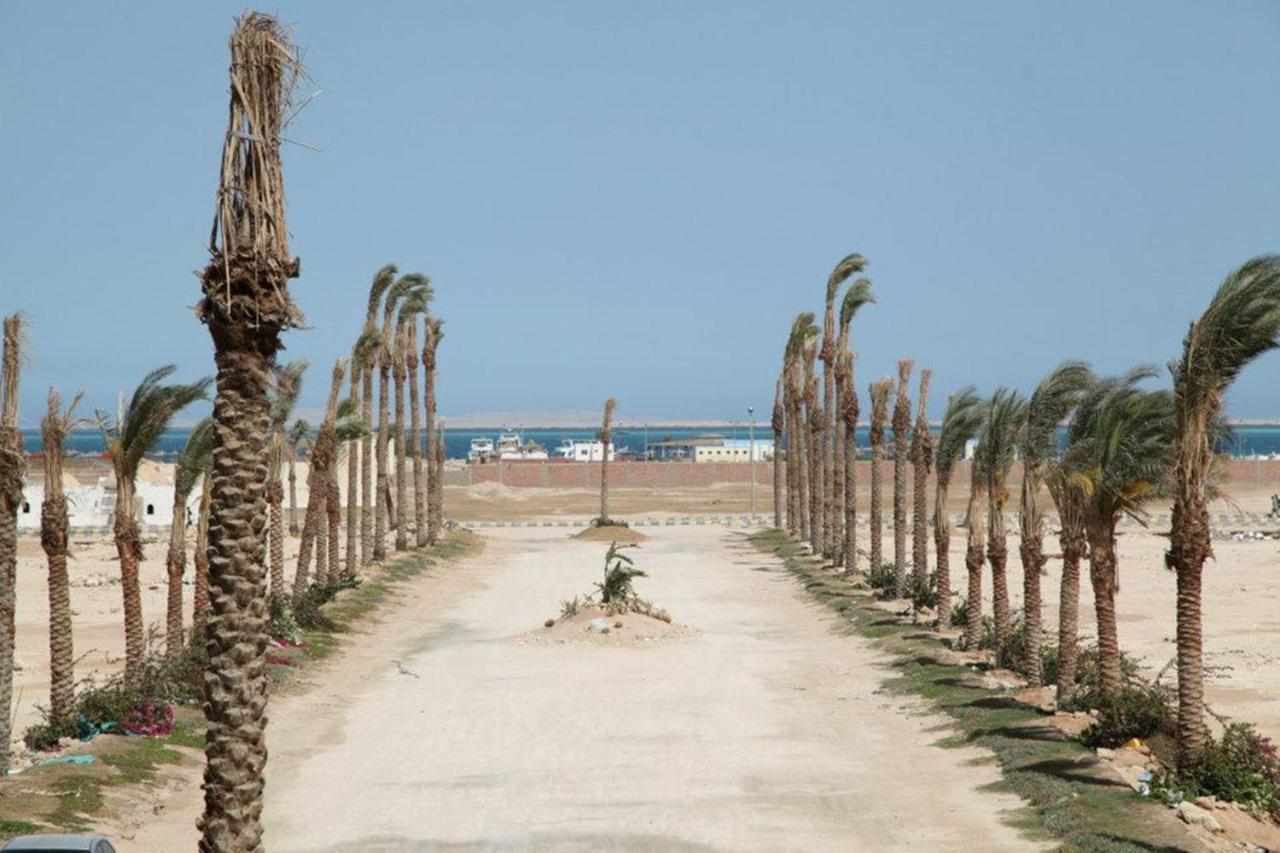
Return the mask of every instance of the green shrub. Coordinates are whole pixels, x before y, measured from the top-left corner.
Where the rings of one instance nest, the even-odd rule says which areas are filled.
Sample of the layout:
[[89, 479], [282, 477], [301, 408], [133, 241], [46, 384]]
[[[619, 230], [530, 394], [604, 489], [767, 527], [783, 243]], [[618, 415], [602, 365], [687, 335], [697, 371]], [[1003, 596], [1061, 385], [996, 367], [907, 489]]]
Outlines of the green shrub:
[[935, 608], [938, 602], [937, 583], [937, 572], [931, 572], [926, 582], [922, 585], [917, 576], [913, 573], [907, 577], [907, 595], [917, 607]]
[[1165, 686], [1143, 683], [1125, 684], [1116, 696], [1101, 699], [1097, 707], [1099, 718], [1081, 734], [1081, 741], [1089, 746], [1115, 748], [1134, 738], [1146, 739], [1156, 734], [1172, 734], [1176, 716], [1171, 691]]
[[629, 524], [624, 521], [604, 516], [598, 516], [590, 521], [590, 526], [596, 528], [612, 527], [629, 528]]
[[1162, 787], [1179, 790], [1185, 796], [1211, 795], [1221, 800], [1235, 802], [1257, 815], [1268, 814], [1280, 821], [1280, 758], [1275, 745], [1250, 724], [1231, 723], [1219, 739], [1209, 738], [1195, 766], [1185, 773], [1164, 780]]
[[872, 566], [867, 575], [867, 583], [875, 590], [892, 592], [896, 585], [896, 571], [893, 563], [882, 563], [879, 567]]
[[968, 617], [968, 601], [963, 599], [952, 606], [949, 618], [949, 624], [953, 627], [963, 627], [967, 625]]
[[[1099, 708], [1102, 700], [1098, 651], [1096, 645], [1079, 650], [1077, 655], [1075, 684], [1067, 694], [1058, 698], [1058, 707], [1065, 711], [1086, 711]], [[1138, 664], [1122, 652], [1120, 662], [1122, 679], [1128, 684], [1137, 680]]]

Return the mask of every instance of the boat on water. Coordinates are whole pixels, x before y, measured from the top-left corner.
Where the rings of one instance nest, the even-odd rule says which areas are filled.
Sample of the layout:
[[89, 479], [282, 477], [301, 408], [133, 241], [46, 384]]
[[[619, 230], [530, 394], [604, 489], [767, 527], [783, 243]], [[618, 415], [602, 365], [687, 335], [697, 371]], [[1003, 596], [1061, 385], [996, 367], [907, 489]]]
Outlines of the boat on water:
[[504, 431], [499, 437], [496, 444], [496, 453], [498, 458], [505, 461], [518, 460], [545, 460], [549, 458], [546, 449], [534, 441], [525, 442], [520, 433], [511, 431]]
[[493, 440], [489, 438], [481, 437], [471, 439], [468, 457], [468, 463], [483, 463], [494, 457], [495, 449]]
[[[556, 458], [561, 459], [586, 462], [595, 461], [602, 461], [604, 457], [604, 445], [602, 441], [594, 440], [564, 439], [556, 450]], [[614, 461], [617, 455], [616, 445], [610, 443], [608, 461]]]

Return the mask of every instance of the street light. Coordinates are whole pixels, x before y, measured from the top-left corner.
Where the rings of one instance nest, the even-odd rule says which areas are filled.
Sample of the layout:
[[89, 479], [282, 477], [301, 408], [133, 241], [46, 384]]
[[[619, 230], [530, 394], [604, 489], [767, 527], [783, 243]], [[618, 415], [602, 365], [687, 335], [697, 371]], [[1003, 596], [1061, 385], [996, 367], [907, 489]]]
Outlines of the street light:
[[754, 464], [755, 460], [754, 439], [754, 406], [749, 406], [747, 410], [749, 415], [749, 459], [750, 493], [750, 512], [753, 522], [756, 513]]

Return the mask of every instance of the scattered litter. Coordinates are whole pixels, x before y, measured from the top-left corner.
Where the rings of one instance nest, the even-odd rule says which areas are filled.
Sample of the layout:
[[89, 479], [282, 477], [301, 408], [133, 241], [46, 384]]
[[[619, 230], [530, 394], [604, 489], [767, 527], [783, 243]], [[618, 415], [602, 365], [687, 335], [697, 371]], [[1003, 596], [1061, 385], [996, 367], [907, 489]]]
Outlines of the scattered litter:
[[96, 757], [91, 754], [77, 754], [73, 755], [61, 755], [43, 759], [36, 762], [33, 766], [41, 766], [61, 764], [76, 765], [86, 765], [94, 763]]

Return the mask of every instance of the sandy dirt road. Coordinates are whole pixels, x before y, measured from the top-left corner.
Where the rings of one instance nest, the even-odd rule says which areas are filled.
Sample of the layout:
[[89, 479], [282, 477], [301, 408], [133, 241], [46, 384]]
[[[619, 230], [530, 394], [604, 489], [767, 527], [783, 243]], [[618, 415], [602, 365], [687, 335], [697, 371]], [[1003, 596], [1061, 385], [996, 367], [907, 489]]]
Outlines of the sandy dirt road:
[[[630, 851], [861, 850], [1037, 850], [1001, 821], [1018, 800], [977, 790], [998, 776], [976, 750], [938, 748], [943, 721], [879, 690], [883, 661], [860, 640], [839, 635], [824, 612], [807, 603], [790, 576], [742, 541], [742, 533], [720, 528], [662, 529], [634, 555], [651, 576], [638, 582], [640, 590], [693, 629], [685, 635], [650, 641], [546, 641], [541, 622], [598, 576], [602, 545], [570, 541], [562, 530], [512, 530], [493, 533], [481, 557], [417, 581], [411, 597], [338, 658], [309, 674], [314, 685], [273, 704], [266, 822], [268, 847], [275, 851], [626, 850]], [[199, 791], [193, 784], [123, 850], [192, 849]]]

